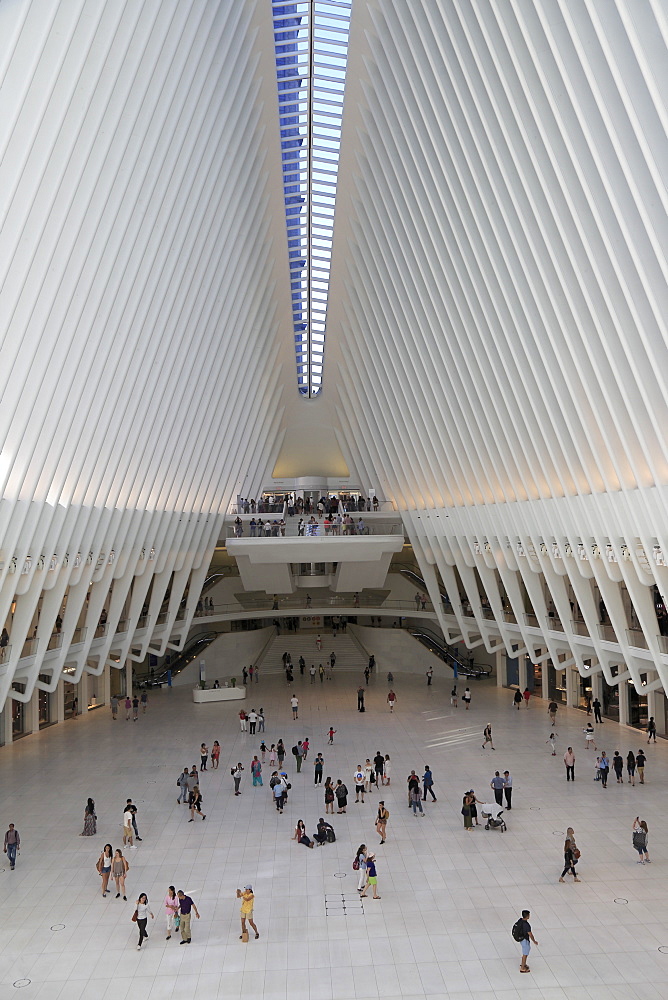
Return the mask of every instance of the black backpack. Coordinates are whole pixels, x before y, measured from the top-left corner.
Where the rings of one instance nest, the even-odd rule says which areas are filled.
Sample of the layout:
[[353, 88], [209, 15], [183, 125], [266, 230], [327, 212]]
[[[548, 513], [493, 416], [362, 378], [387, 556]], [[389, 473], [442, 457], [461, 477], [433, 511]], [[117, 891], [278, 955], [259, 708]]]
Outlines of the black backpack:
[[525, 922], [523, 918], [519, 918], [513, 926], [511, 932], [513, 937], [515, 941], [520, 942], [526, 939], [526, 934], [524, 924]]
[[292, 754], [296, 757], [300, 755], [299, 747], [296, 744], [292, 749]]

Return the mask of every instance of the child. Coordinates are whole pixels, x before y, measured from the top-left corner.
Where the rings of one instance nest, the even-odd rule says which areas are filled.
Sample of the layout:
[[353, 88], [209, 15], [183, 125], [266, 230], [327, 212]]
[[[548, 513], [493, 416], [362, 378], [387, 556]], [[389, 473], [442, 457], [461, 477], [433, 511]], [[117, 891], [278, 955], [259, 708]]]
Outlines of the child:
[[333, 738], [335, 734], [337, 731], [334, 729], [330, 727], [329, 732], [328, 730], [329, 741], [329, 745], [333, 745]]
[[597, 756], [595, 766], [595, 774], [594, 781], [600, 781], [601, 779], [600, 762], [601, 758]]
[[308, 738], [304, 738], [302, 742], [302, 755], [304, 762], [307, 758], [308, 751], [310, 744]]
[[549, 737], [546, 743], [551, 745], [552, 749], [551, 751], [551, 755], [556, 756], [556, 737], [559, 735], [555, 732], [551, 732]]
[[260, 747], [260, 751], [262, 756], [262, 761], [264, 764], [265, 760], [265, 755], [267, 750], [266, 745], [264, 739], [261, 743]]
[[274, 767], [276, 760], [276, 749], [275, 744], [272, 743], [270, 748], [269, 755], [269, 762], [270, 766]]

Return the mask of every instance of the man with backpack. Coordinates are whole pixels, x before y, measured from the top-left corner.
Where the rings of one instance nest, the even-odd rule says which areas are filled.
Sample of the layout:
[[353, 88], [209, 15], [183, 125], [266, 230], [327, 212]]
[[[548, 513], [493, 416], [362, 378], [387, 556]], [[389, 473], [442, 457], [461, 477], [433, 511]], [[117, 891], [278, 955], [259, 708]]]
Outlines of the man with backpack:
[[521, 916], [512, 927], [512, 935], [514, 939], [521, 944], [522, 954], [520, 972], [525, 973], [530, 972], [527, 961], [531, 946], [531, 941], [538, 947], [538, 941], [534, 938], [529, 921], [530, 914], [530, 910], [523, 910]]
[[292, 752], [295, 757], [296, 763], [296, 770], [298, 774], [301, 770], [303, 756], [302, 741], [298, 741], [298, 743], [292, 748]]

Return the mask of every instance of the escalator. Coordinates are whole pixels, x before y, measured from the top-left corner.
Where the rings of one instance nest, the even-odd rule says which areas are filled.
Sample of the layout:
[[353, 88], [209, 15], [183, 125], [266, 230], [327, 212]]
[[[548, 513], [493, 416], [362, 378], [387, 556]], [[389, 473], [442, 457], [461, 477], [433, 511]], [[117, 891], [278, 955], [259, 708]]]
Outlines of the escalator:
[[476, 679], [489, 676], [492, 668], [468, 661], [464, 661], [453, 653], [444, 640], [431, 630], [427, 628], [414, 626], [408, 628], [408, 632], [448, 666], [452, 668], [454, 676], [464, 676]]
[[[421, 590], [427, 592], [428, 590], [424, 580], [418, 574], [411, 570], [403, 568], [398, 571], [412, 582]], [[443, 591], [439, 591], [443, 605], [451, 609], [452, 606], [447, 594]]]
[[166, 683], [168, 671], [171, 671], [172, 678], [178, 674], [195, 659], [203, 654], [207, 647], [223, 633], [215, 630], [204, 633], [200, 633], [194, 637], [182, 652], [177, 653], [173, 659], [156, 673], [152, 683], [157, 686]]

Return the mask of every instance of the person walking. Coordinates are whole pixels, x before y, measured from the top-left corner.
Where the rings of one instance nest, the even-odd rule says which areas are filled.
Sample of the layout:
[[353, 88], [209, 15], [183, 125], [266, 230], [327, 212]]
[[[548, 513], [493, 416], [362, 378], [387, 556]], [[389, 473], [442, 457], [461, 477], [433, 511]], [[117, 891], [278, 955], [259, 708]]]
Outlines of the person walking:
[[528, 710], [529, 706], [529, 703], [531, 695], [531, 693], [528, 687], [526, 687], [523, 693], [523, 697], [525, 704], [525, 706]]
[[419, 786], [420, 785], [411, 787], [409, 794], [409, 803], [413, 810], [414, 818], [417, 814], [418, 809], [423, 818], [425, 814], [422, 805], [422, 801]]
[[240, 796], [240, 787], [242, 776], [244, 769], [240, 761], [236, 766], [231, 768], [231, 776], [233, 777], [234, 787], [234, 792], [235, 796]]
[[385, 755], [382, 784], [389, 786], [391, 781], [391, 761], [389, 755]]
[[377, 818], [375, 827], [377, 832], [381, 838], [380, 843], [381, 845], [385, 843], [387, 838], [386, 829], [390, 813], [388, 809], [386, 809], [384, 801], [382, 799], [378, 804]]
[[141, 893], [136, 902], [135, 917], [139, 932], [139, 938], [137, 946], [137, 951], [141, 950], [143, 940], [149, 937], [146, 931], [147, 922], [149, 916], [154, 920], [154, 916], [150, 909], [147, 893]]
[[654, 743], [656, 743], [656, 735], [657, 731], [655, 722], [653, 716], [649, 718], [647, 729], [648, 736], [647, 745], [653, 740]]
[[193, 765], [188, 775], [187, 782], [188, 801], [189, 803], [190, 794], [199, 783], [199, 776], [195, 765]]
[[366, 758], [365, 764], [363, 769], [364, 771], [364, 785], [365, 793], [369, 793], [371, 784], [374, 782], [374, 766], [369, 758]]
[[109, 879], [111, 874], [113, 858], [113, 849], [111, 844], [106, 844], [101, 853], [96, 864], [96, 868], [102, 879], [102, 897], [106, 899]]
[[610, 763], [605, 750], [602, 753], [600, 760], [599, 767], [601, 778], [601, 783], [603, 788], [607, 788], [607, 783], [610, 767]]
[[327, 814], [329, 813], [334, 814], [334, 806], [333, 806], [335, 795], [331, 777], [328, 776], [325, 782], [324, 790], [325, 812]]
[[551, 731], [547, 740], [546, 744], [550, 745], [551, 749], [551, 755], [556, 757], [556, 742], [558, 735], [555, 731]]
[[627, 766], [628, 782], [635, 786], [635, 777], [636, 761], [635, 756], [632, 751], [629, 751], [626, 760]]
[[247, 717], [245, 712], [242, 708], [239, 713], [240, 727], [241, 732], [247, 732]]
[[552, 700], [548, 706], [548, 715], [550, 719], [552, 728], [556, 723], [556, 715], [558, 708], [556, 701]]
[[593, 701], [592, 705], [594, 712], [594, 719], [595, 723], [604, 724], [601, 715], [601, 704], [598, 698]]
[[337, 731], [331, 727], [328, 731], [328, 743], [329, 745], [333, 745], [334, 741], [334, 735], [335, 735]]
[[274, 771], [270, 779], [270, 787], [277, 812], [282, 813], [283, 811], [283, 800], [284, 788], [278, 772]]
[[490, 782], [490, 787], [493, 789], [496, 802], [498, 806], [503, 806], [503, 797], [504, 779], [500, 775], [499, 771], [496, 771], [494, 776]]
[[[258, 733], [262, 733], [265, 732], [265, 718], [262, 706], [258, 711]], [[257, 667], [256, 669], [256, 681], [257, 679]]]
[[196, 906], [192, 898], [185, 894], [184, 890], [179, 890], [177, 894], [179, 901], [179, 909], [181, 940], [180, 945], [191, 943], [191, 917], [193, 910], [197, 919], [200, 919], [200, 915]]
[[322, 783], [324, 764], [324, 759], [321, 753], [318, 753], [314, 761], [314, 784], [317, 785]]
[[206, 771], [209, 754], [209, 750], [206, 744], [202, 742], [200, 749], [200, 758], [201, 762], [200, 769], [202, 771]]
[[640, 784], [644, 784], [644, 770], [646, 762], [646, 758], [644, 753], [640, 748], [636, 756], [636, 766]]
[[174, 886], [170, 885], [164, 900], [165, 915], [166, 921], [166, 940], [170, 940], [172, 935], [172, 931], [178, 929], [179, 900]]
[[353, 864], [353, 869], [359, 871], [357, 889], [358, 893], [361, 893], [365, 887], [367, 874], [367, 848], [365, 844], [360, 844], [357, 850], [354, 863]]
[[428, 792], [431, 796], [432, 801], [436, 802], [437, 800], [433, 790], [433, 775], [429, 765], [425, 765], [425, 769], [422, 780], [423, 786], [423, 801], [426, 801]]
[[215, 740], [212, 747], [211, 753], [211, 757], [212, 769], [219, 769], [219, 761], [221, 749], [219, 741]]
[[574, 771], [575, 759], [575, 755], [572, 747], [570, 745], [564, 755], [563, 759], [566, 769], [566, 775], [567, 781], [575, 780]]
[[521, 705], [523, 701], [523, 697], [521, 692], [518, 688], [514, 694], [513, 700], [513, 704], [515, 708], [519, 711]]
[[123, 812], [123, 845], [132, 848], [134, 847], [133, 838], [133, 824], [132, 826], [133, 811], [126, 805]]
[[427, 686], [432, 686], [433, 670], [430, 666], [426, 673], [427, 681]]
[[471, 699], [471, 694], [470, 690], [467, 686], [462, 698], [465, 704], [465, 709], [468, 711], [470, 707]]
[[263, 786], [262, 773], [262, 766], [256, 754], [252, 760], [250, 769], [251, 769], [252, 780], [253, 786]]
[[189, 772], [187, 767], [185, 767], [182, 772], [177, 778], [177, 782], [176, 782], [179, 792], [177, 799], [177, 804], [186, 803], [188, 796], [188, 786]]
[[364, 687], [360, 686], [357, 690], [357, 708], [358, 712], [365, 712], [364, 700], [365, 696], [365, 691]]
[[131, 820], [134, 833], [134, 840], [141, 842], [143, 838], [140, 837], [138, 832], [137, 815], [138, 810], [136, 805], [133, 803], [131, 798], [126, 799], [126, 810], [131, 811]]
[[390, 711], [392, 714], [397, 700], [396, 695], [392, 689], [390, 689], [387, 696], [387, 702], [390, 708]]
[[344, 783], [338, 778], [334, 791], [338, 806], [337, 813], [346, 813], [348, 790]]
[[568, 873], [572, 874], [575, 882], [581, 882], [577, 875], [574, 864], [574, 850], [571, 839], [567, 838], [564, 845], [564, 867], [561, 875], [559, 878], [559, 882], [565, 882], [564, 876]]
[[527, 964], [527, 960], [530, 953], [531, 943], [538, 946], [538, 942], [533, 935], [529, 921], [530, 911], [526, 909], [522, 911], [521, 917], [513, 927], [512, 934], [515, 940], [521, 944], [522, 954], [520, 969], [520, 973], [529, 973], [530, 969]]
[[512, 810], [512, 801], [513, 781], [509, 771], [505, 770], [503, 775], [504, 779], [504, 786], [503, 790], [504, 792], [507, 810]]
[[148, 696], [146, 690], [144, 690], [141, 695], [141, 702], [142, 714], [146, 714], [148, 701]]
[[84, 819], [83, 830], [80, 836], [91, 836], [96, 835], [96, 821], [95, 804], [93, 798], [88, 798], [84, 813]]
[[256, 727], [258, 719], [258, 715], [253, 707], [250, 712], [248, 717], [249, 727], [249, 731], [250, 735], [254, 735], [256, 732]]
[[623, 768], [624, 764], [623, 759], [618, 750], [616, 750], [612, 759], [612, 766], [615, 772], [617, 784], [623, 784]]
[[133, 717], [133, 721], [138, 721], [139, 707], [139, 700], [136, 694], [135, 694], [132, 700]]
[[451, 691], [450, 702], [451, 706], [458, 708], [458, 702], [457, 687], [455, 683]]
[[633, 846], [639, 854], [638, 864], [651, 863], [647, 849], [648, 831], [647, 822], [636, 817], [633, 824], [632, 831], [632, 838]]
[[111, 875], [116, 884], [117, 891], [115, 899], [119, 899], [122, 893], [123, 901], [127, 901], [125, 879], [130, 866], [119, 847], [115, 852], [111, 868]]
[[364, 670], [365, 682], [368, 687], [369, 684], [370, 671], [367, 665]]
[[302, 742], [298, 740], [298, 743], [292, 747], [291, 752], [295, 758], [296, 764], [296, 772], [300, 774], [303, 756], [302, 746]]
[[119, 703], [118, 699], [116, 695], [112, 695], [110, 701], [110, 705], [112, 716], [112, 720], [116, 721], [118, 713], [118, 709]]
[[201, 813], [201, 806], [203, 799], [201, 792], [198, 785], [195, 785], [189, 796], [189, 803], [191, 815], [189, 822], [194, 822], [194, 815], [196, 811], [202, 818], [202, 820], [206, 820], [206, 815]]
[[308, 760], [307, 759], [308, 753], [310, 746], [310, 742], [306, 736], [302, 742], [302, 756], [304, 761]]
[[472, 812], [472, 798], [469, 792], [463, 796], [463, 802], [461, 812], [463, 818], [465, 831], [471, 832], [473, 827]]
[[238, 888], [236, 892], [237, 898], [242, 900], [240, 913], [241, 921], [241, 931], [240, 940], [248, 941], [248, 931], [246, 925], [247, 921], [255, 932], [256, 941], [260, 935], [257, 927], [253, 920], [254, 904], [254, 895], [252, 885], [248, 884], [242, 890]]
[[285, 756], [286, 753], [284, 744], [282, 738], [278, 742], [276, 749], [277, 756], [279, 769], [282, 769]]
[[293, 693], [290, 702], [292, 710], [293, 720], [297, 721], [298, 717], [298, 709], [299, 701], [297, 697], [293, 691]]
[[310, 680], [311, 684], [315, 684], [316, 670], [315, 665], [311, 663], [311, 666], [309, 670]]
[[384, 757], [378, 750], [374, 758], [375, 782], [377, 789], [379, 786], [379, 780], [382, 785], [383, 783]]
[[587, 726], [583, 731], [585, 738], [585, 749], [589, 750], [592, 745], [595, 752], [597, 748], [595, 742], [595, 735], [593, 727], [591, 722], [587, 722]]
[[360, 794], [362, 803], [364, 803], [364, 799], [365, 787], [364, 782], [365, 778], [364, 773], [360, 764], [358, 764], [354, 773], [353, 778], [356, 796], [354, 801], [356, 805], [358, 803]]
[[126, 721], [130, 721], [132, 706], [132, 701], [129, 695], [125, 699], [124, 705], [126, 713]]
[[492, 729], [491, 723], [488, 723], [483, 732], [484, 740], [482, 747], [484, 750], [489, 742], [492, 750], [496, 750], [493, 744]]
[[371, 887], [373, 892], [373, 898], [377, 900], [381, 898], [377, 890], [377, 871], [375, 854], [367, 854], [366, 863], [366, 884], [360, 895], [360, 899], [366, 897], [368, 888]]
[[407, 779], [407, 787], [408, 809], [412, 807], [412, 794], [413, 789], [419, 789], [419, 779], [415, 771], [412, 769]]

